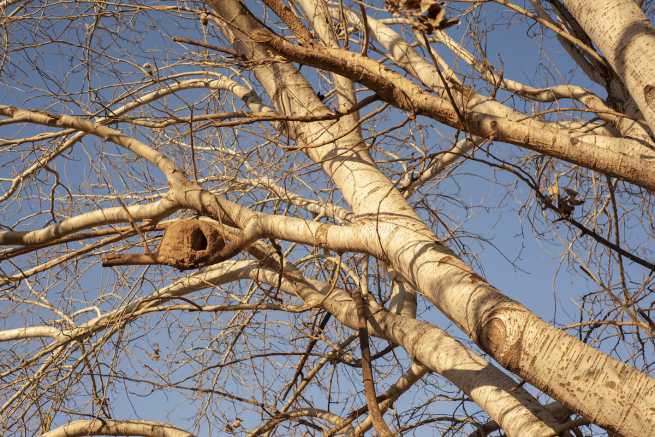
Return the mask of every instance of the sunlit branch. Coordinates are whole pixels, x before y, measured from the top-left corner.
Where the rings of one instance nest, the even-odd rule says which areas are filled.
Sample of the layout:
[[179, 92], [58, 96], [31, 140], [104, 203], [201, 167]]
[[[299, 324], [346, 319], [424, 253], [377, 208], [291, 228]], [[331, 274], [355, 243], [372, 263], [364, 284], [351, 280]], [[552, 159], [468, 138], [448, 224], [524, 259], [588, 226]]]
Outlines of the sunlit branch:
[[94, 419], [92, 420], [80, 420], [74, 421], [43, 434], [43, 437], [78, 437], [94, 435], [135, 436], [152, 437], [193, 437], [193, 434], [182, 430], [171, 425], [159, 422], [154, 422], [134, 420]]

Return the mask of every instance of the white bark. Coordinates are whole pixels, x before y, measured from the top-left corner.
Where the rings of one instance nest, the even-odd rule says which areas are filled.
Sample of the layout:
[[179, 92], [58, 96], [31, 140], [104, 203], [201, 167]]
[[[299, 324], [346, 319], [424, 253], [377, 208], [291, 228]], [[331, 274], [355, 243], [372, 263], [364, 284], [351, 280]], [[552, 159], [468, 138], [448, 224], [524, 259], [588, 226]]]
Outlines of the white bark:
[[[370, 242], [372, 246], [383, 245], [377, 256], [389, 259], [391, 265], [503, 365], [590, 419], [626, 435], [639, 435], [640, 430], [655, 427], [655, 414], [644, 407], [655, 401], [655, 381], [543, 322], [523, 306], [503, 296], [435, 240], [402, 196], [363, 154], [348, 153], [342, 137], [335, 142], [336, 149], [343, 152], [332, 166], [328, 137], [338, 138], [338, 125], [329, 127], [309, 123], [298, 126], [299, 139], [306, 142], [317, 141], [322, 147], [308, 148], [308, 156], [320, 163], [340, 189], [355, 213], [397, 224], [391, 232], [378, 231]], [[346, 75], [374, 89], [380, 97], [402, 109], [421, 113], [455, 126], [460, 122], [448, 101], [424, 92], [410, 81], [384, 68], [376, 61], [339, 49], [294, 46], [262, 30], [236, 2], [212, 2], [216, 11], [241, 31], [235, 31], [236, 45], [246, 56], [255, 58], [266, 55], [261, 48], [250, 42], [253, 38], [293, 60]], [[621, 159], [611, 155], [620, 151], [577, 141], [567, 132], [544, 128], [542, 123], [520, 122], [479, 114], [469, 114], [468, 128], [477, 135], [505, 140], [625, 178], [653, 189], [655, 180], [644, 182], [644, 165], [640, 158], [622, 154]], [[324, 111], [310, 87], [289, 68], [276, 73], [286, 78], [284, 88], [272, 81], [268, 71], [258, 70], [258, 77], [271, 97], [275, 95], [278, 112]], [[650, 400], [638, 406], [629, 401], [638, 398]], [[285, 90], [292, 84], [294, 100], [286, 95]], [[304, 108], [293, 103], [295, 98], [305, 102]], [[590, 381], [589, 374], [603, 375]], [[620, 383], [627, 377], [631, 384]]]
[[[361, 233], [360, 237], [367, 241], [370, 252], [383, 257], [387, 255], [378, 251], [380, 235], [394, 234], [400, 223], [407, 228], [431, 235], [402, 195], [378, 169], [365, 150], [360, 149], [357, 137], [341, 129], [339, 123], [328, 124], [318, 122], [293, 125], [300, 143], [313, 146], [307, 148], [307, 153], [315, 162], [320, 162], [327, 174], [334, 180], [357, 217], [374, 221], [372, 232]], [[289, 114], [302, 114], [321, 113], [325, 108], [307, 83], [296, 71], [285, 64], [276, 64], [269, 69], [261, 66], [255, 70], [259, 81], [274, 101], [277, 111]], [[533, 411], [543, 412], [538, 404], [528, 403], [519, 408], [514, 397], [492, 402], [487, 396], [497, 397], [479, 385], [464, 363], [472, 363], [464, 356], [470, 356], [470, 352], [465, 352], [460, 361], [449, 362], [448, 367], [458, 362], [463, 366], [463, 372], [453, 372], [448, 375], [465, 377], [455, 383], [474, 398], [492, 416], [500, 415], [511, 435], [518, 435], [523, 431], [548, 426], [542, 422], [535, 422]], [[246, 56], [256, 59], [267, 56], [260, 46], [251, 42], [251, 35], [262, 27], [246, 14], [241, 4], [235, 1], [212, 2], [215, 9], [226, 21], [231, 23], [230, 32], [233, 36], [235, 47]], [[435, 341], [443, 336], [440, 330], [429, 330], [435, 337], [411, 334], [411, 328], [422, 332], [420, 327], [410, 328], [411, 319], [406, 323], [395, 323], [387, 324], [390, 334], [403, 332], [394, 341], [412, 338], [407, 344], [408, 351], [420, 361], [440, 373], [445, 369], [436, 363], [429, 365], [426, 361], [438, 358], [428, 351], [434, 350], [424, 339]], [[380, 226], [387, 227], [378, 220], [394, 222], [387, 232], [381, 231]], [[329, 308], [330, 312], [343, 310], [344, 304]], [[512, 411], [513, 420], [507, 420], [505, 415]], [[484, 373], [483, 367], [478, 367], [481, 378]], [[324, 305], [330, 305], [334, 299], [329, 299]], [[438, 354], [444, 359], [449, 354]], [[279, 77], [284, 77], [284, 81], [280, 83]], [[349, 317], [355, 317], [352, 311]], [[415, 234], [410, 241], [416, 238]]]
[[462, 126], [459, 116], [448, 100], [426, 92], [409, 80], [381, 66], [378, 62], [344, 50], [327, 48], [316, 50], [295, 46], [266, 31], [259, 31], [253, 36], [260, 42], [298, 62], [333, 71], [354, 78], [376, 92], [380, 98], [401, 109], [430, 117], [454, 127], [462, 128], [478, 136], [503, 141], [561, 159], [634, 183], [655, 192], [655, 178], [647, 169], [655, 158], [655, 154], [645, 152], [643, 147], [638, 141], [594, 135], [583, 135], [529, 119], [520, 122], [476, 111], [472, 108], [466, 111], [466, 126]]
[[126, 207], [114, 207], [92, 211], [63, 220], [57, 224], [50, 225], [41, 229], [23, 232], [13, 231], [0, 231], [0, 245], [34, 245], [48, 242], [82, 230], [102, 225], [150, 219], [156, 221], [169, 215], [176, 211], [179, 207], [176, 203], [166, 199], [161, 200], [147, 205], [134, 205]]
[[33, 327], [25, 327], [12, 329], [8, 330], [0, 331], [0, 342], [11, 341], [32, 338], [41, 338], [46, 337], [55, 338], [59, 337], [62, 332], [61, 330], [50, 326], [35, 326]]
[[[373, 59], [340, 49], [328, 21], [328, 9], [321, 0], [297, 0], [323, 44], [295, 46], [265, 31], [238, 0], [216, 0], [211, 3], [225, 22], [225, 32], [239, 53], [238, 62], [248, 62], [274, 107], [266, 108], [251, 89], [229, 79], [179, 81], [174, 91], [197, 87], [229, 89], [255, 111], [253, 119], [273, 121], [324, 171], [353, 210], [352, 214], [338, 204], [324, 204], [287, 192], [273, 180], [255, 177], [257, 169], [246, 168], [254, 179], [237, 183], [261, 184], [281, 198], [319, 214], [327, 213], [350, 222], [342, 226], [293, 217], [261, 213], [218, 196], [189, 181], [164, 150], [105, 126], [108, 119], [87, 119], [0, 106], [0, 114], [6, 117], [0, 124], [29, 123], [60, 127], [60, 131], [17, 141], [43, 141], [46, 136], [73, 135], [65, 146], [89, 133], [122, 146], [160, 169], [168, 179], [170, 191], [157, 203], [94, 210], [30, 232], [0, 232], [0, 244], [45, 245], [95, 226], [161, 218], [185, 207], [224, 223], [227, 249], [221, 261], [246, 249], [261, 261], [225, 261], [179, 281], [147, 297], [128, 301], [121, 307], [78, 325], [62, 311], [61, 321], [0, 331], [0, 342], [46, 338], [53, 340], [19, 365], [39, 367], [0, 409], [6, 411], [58, 363], [57, 354], [80, 350], [101, 329], [110, 334], [140, 316], [161, 311], [210, 310], [219, 306], [168, 305], [170, 300], [210, 286], [248, 278], [255, 283], [264, 282], [303, 299], [305, 306], [268, 305], [268, 309], [302, 310], [313, 306], [327, 310], [345, 326], [356, 328], [359, 324], [350, 293], [331, 284], [307, 279], [290, 263], [276, 264], [283, 256], [264, 248], [255, 240], [267, 237], [335, 251], [368, 253], [391, 268], [394, 284], [388, 310], [370, 302], [369, 333], [403, 347], [411, 357], [425, 366], [392, 386], [392, 396], [412, 384], [429, 369], [443, 375], [481, 407], [509, 435], [552, 435], [560, 425], [555, 417], [504, 372], [437, 327], [416, 319], [416, 292], [420, 292], [501, 365], [595, 423], [627, 436], [638, 436], [645, 429], [655, 429], [655, 381], [552, 327], [490, 285], [441, 243], [406, 200], [417, 189], [482, 141], [502, 140], [631, 181], [650, 190], [655, 190], [655, 177], [649, 170], [655, 154], [637, 140], [583, 133], [572, 124], [569, 130], [556, 124], [524, 119], [526, 115], [463, 86], [436, 52], [434, 56], [451, 81], [455, 104], [449, 98], [433, 64], [380, 22], [371, 18], [369, 30], [396, 65], [409, 73], [409, 77], [399, 75]], [[390, 105], [467, 130], [473, 135], [473, 142], [460, 142], [414, 181], [406, 176], [393, 184], [373, 160], [359, 130], [357, 111], [345, 115], [332, 113], [289, 60], [330, 72], [342, 112], [357, 104], [353, 83], [362, 83]], [[613, 12], [627, 37], [599, 35], [597, 22], [585, 24], [617, 54], [611, 62], [631, 91], [649, 88], [648, 78], [630, 78], [629, 71], [651, 72], [653, 60], [635, 59], [652, 49], [650, 25], [641, 22], [625, 1], [564, 0], [582, 16]], [[191, 436], [169, 425], [140, 421], [88, 420], [73, 422], [45, 434], [49, 436], [105, 434], [124, 435]], [[539, 89], [500, 77], [503, 87], [537, 102], [574, 98], [601, 114], [608, 108], [598, 97], [579, 87], [565, 86]], [[277, 421], [313, 415], [344, 428], [352, 422], [313, 407], [292, 411], [292, 400], [281, 413], [259, 429], [276, 426]], [[163, 87], [121, 107], [124, 113], [173, 92]], [[69, 253], [22, 272], [23, 276], [37, 273], [75, 256]], [[12, 179], [7, 199], [22, 181], [41, 167], [39, 162]], [[621, 134], [637, 128], [620, 126], [627, 120], [618, 112], [602, 117], [616, 124]], [[160, 129], [163, 125], [146, 118], [131, 120], [137, 126]], [[231, 118], [230, 113], [206, 114], [204, 121]], [[163, 123], [193, 123], [186, 115]], [[60, 153], [60, 146], [47, 155], [43, 165]], [[643, 34], [629, 35], [629, 27], [647, 29]], [[0, 279], [0, 284], [22, 278], [18, 276]], [[364, 431], [370, 422], [364, 421], [355, 431]], [[73, 368], [88, 357], [85, 350]], [[349, 13], [351, 22], [359, 21], [357, 14]], [[3, 370], [3, 378], [16, 370]], [[244, 303], [238, 308], [254, 309]]]
[[78, 437], [94, 435], [129, 436], [158, 437], [193, 437], [193, 434], [179, 429], [164, 423], [135, 420], [125, 420], [125, 421], [106, 419], [94, 419], [92, 420], [80, 420], [74, 421], [43, 434], [42, 437]]
[[652, 132], [655, 132], [655, 30], [639, 6], [632, 0], [564, 0], [563, 3], [602, 52], [637, 104]]

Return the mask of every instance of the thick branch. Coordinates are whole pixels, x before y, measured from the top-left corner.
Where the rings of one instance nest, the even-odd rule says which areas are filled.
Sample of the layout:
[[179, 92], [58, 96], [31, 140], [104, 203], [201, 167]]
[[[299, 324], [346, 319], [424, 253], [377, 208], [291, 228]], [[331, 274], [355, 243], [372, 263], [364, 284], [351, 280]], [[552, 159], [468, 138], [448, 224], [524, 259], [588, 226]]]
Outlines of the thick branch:
[[655, 82], [653, 78], [655, 71], [655, 30], [647, 17], [633, 0], [562, 0], [565, 6], [595, 44], [603, 53], [614, 70], [621, 79], [647, 122], [651, 132], [655, 132]]
[[79, 231], [97, 226], [118, 223], [124, 223], [149, 219], [157, 221], [175, 212], [179, 207], [176, 203], [167, 199], [163, 199], [151, 204], [113, 207], [84, 213], [64, 220], [59, 223], [51, 225], [41, 229], [26, 232], [0, 231], [0, 245], [29, 245], [46, 243], [51, 241]]
[[74, 421], [48, 432], [44, 433], [41, 437], [80, 437], [94, 435], [131, 436], [156, 437], [193, 437], [193, 434], [164, 423], [134, 420], [128, 420], [124, 421], [104, 419], [94, 419], [92, 420], [80, 420]]
[[381, 99], [401, 109], [430, 117], [459, 129], [464, 129], [478, 136], [507, 142], [574, 163], [633, 183], [655, 192], [655, 174], [649, 171], [651, 161], [655, 159], [654, 155], [642, 156], [632, 154], [630, 149], [642, 148], [628, 140], [597, 136], [577, 137], [567, 131], [555, 129], [533, 120], [513, 121], [487, 114], [475, 112], [472, 108], [465, 108], [466, 127], [461, 125], [457, 113], [446, 99], [425, 92], [412, 82], [389, 70], [376, 61], [342, 49], [305, 47], [295, 46], [268, 31], [260, 30], [251, 35], [254, 39], [293, 61], [336, 72], [364, 84], [377, 93]]

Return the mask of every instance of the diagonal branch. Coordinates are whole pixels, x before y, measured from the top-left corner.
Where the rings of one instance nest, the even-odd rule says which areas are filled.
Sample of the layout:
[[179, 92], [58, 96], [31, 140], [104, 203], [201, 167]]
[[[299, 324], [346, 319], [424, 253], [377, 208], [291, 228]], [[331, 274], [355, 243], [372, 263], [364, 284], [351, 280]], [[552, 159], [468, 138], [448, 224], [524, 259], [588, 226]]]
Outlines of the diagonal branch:
[[558, 158], [628, 181], [655, 192], [655, 174], [649, 171], [651, 161], [655, 156], [630, 153], [641, 146], [630, 140], [598, 136], [578, 137], [565, 130], [557, 129], [534, 120], [514, 121], [476, 111], [472, 108], [463, 108], [467, 125], [462, 126], [457, 113], [448, 100], [424, 91], [414, 83], [383, 66], [379, 62], [346, 50], [326, 47], [320, 48], [295, 46], [267, 30], [260, 29], [251, 35], [253, 39], [293, 61], [338, 73], [364, 84], [376, 92], [381, 99], [401, 109], [429, 117], [459, 129], [464, 129], [477, 136], [496, 139]]

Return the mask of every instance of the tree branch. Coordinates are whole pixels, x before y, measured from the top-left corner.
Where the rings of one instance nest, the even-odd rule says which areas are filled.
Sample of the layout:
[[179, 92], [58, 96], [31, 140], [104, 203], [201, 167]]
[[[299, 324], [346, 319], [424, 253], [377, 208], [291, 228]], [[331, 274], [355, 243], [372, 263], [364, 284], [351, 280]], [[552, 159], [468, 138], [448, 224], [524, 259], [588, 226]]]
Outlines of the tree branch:
[[74, 421], [53, 430], [44, 433], [41, 437], [80, 437], [92, 435], [136, 436], [151, 437], [194, 437], [194, 435], [180, 429], [164, 423], [134, 420], [91, 419], [93, 420], [80, 420]]

